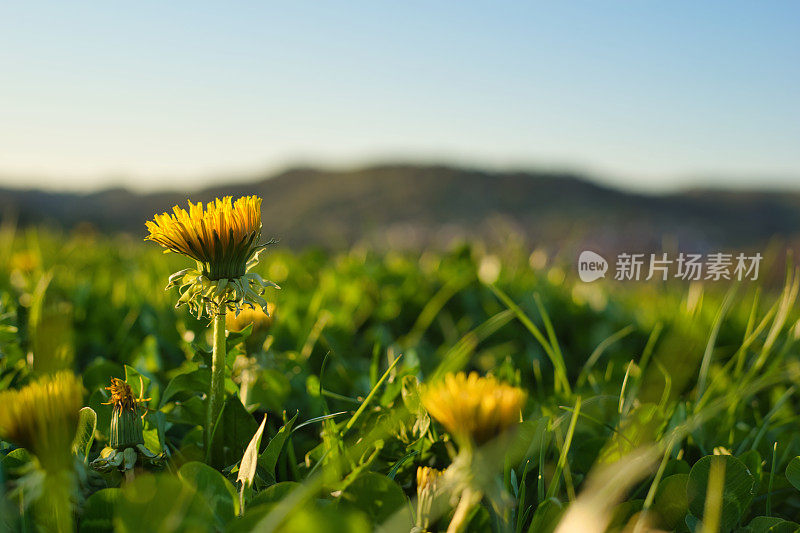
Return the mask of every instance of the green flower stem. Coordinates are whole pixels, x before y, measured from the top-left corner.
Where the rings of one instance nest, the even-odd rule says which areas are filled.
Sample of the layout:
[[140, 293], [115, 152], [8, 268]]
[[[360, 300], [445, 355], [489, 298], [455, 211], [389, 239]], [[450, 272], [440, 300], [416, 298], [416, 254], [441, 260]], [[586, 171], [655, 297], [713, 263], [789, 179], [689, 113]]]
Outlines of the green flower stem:
[[205, 439], [207, 463], [212, 460], [212, 438], [214, 426], [218, 420], [224, 401], [224, 392], [226, 357], [225, 316], [224, 312], [215, 315], [213, 325], [213, 347], [211, 376]]
[[46, 472], [44, 479], [43, 495], [35, 504], [39, 521], [46, 530], [61, 533], [73, 533], [75, 529], [71, 496], [75, 488], [75, 480], [71, 471], [67, 470], [53, 472]]

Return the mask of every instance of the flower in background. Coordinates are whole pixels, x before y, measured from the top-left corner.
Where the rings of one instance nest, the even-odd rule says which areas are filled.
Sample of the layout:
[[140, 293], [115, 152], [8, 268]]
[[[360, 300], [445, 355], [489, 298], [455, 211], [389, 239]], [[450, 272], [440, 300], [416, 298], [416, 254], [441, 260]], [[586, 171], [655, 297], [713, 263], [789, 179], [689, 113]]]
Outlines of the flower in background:
[[255, 335], [262, 332], [266, 332], [272, 324], [275, 310], [275, 305], [272, 303], [268, 303], [266, 310], [260, 307], [246, 307], [241, 309], [238, 313], [234, 310], [228, 310], [226, 317], [226, 329], [230, 331], [241, 331], [249, 325], [253, 323], [253, 329], [252, 334]]
[[111, 378], [111, 385], [105, 389], [111, 393], [110, 401], [103, 404], [113, 406], [109, 435], [109, 446], [102, 450], [100, 456], [92, 462], [91, 466], [98, 471], [109, 471], [115, 468], [120, 469], [128, 475], [137, 463], [160, 467], [162, 456], [151, 451], [144, 445], [142, 418], [139, 413], [139, 405], [152, 399], [143, 397], [144, 389], [144, 383], [140, 376], [140, 397], [136, 397], [128, 383], [118, 378]]
[[435, 491], [439, 480], [444, 471], [430, 467], [421, 467], [423, 466], [417, 468], [417, 472], [416, 476], [417, 482], [417, 493], [419, 494], [428, 491]]
[[[138, 412], [138, 405], [151, 400], [140, 395], [139, 399], [135, 397], [131, 388], [125, 381], [112, 377], [110, 386], [105, 389], [111, 392], [111, 399], [105, 405], [113, 405], [113, 409], [111, 421], [109, 443], [111, 447], [117, 449], [144, 443], [142, 421]], [[143, 385], [139, 388], [143, 392]]]
[[78, 428], [83, 395], [82, 382], [70, 371], [61, 371], [46, 376], [18, 390], [7, 390], [0, 393], [0, 437], [26, 449], [35, 456], [34, 468], [20, 479], [18, 487], [34, 501], [36, 529], [44, 531], [72, 531], [74, 518], [74, 504], [77, 488], [73, 465], [72, 445]]
[[76, 433], [79, 420], [79, 412], [82, 406], [83, 389], [81, 381], [70, 371], [63, 371], [44, 377], [18, 390], [7, 390], [0, 393], [0, 437], [23, 447], [35, 455], [45, 470], [54, 471], [69, 468], [72, 462], [71, 446]]
[[417, 480], [417, 514], [416, 523], [418, 530], [426, 531], [430, 525], [432, 512], [437, 497], [439, 492], [442, 475], [444, 471], [429, 467], [422, 466], [417, 468], [416, 478]]
[[11, 256], [10, 265], [11, 270], [17, 270], [23, 273], [28, 274], [34, 271], [41, 263], [39, 255], [30, 250], [23, 250], [16, 252]]
[[265, 312], [260, 306], [255, 308], [245, 307], [239, 311], [229, 310], [226, 316], [226, 330], [236, 332], [241, 332], [252, 324], [252, 330], [244, 341], [245, 353], [237, 355], [232, 368], [232, 380], [240, 386], [239, 393], [240, 398], [245, 408], [250, 409], [255, 407], [250, 403], [250, 395], [253, 386], [264, 369], [256, 358], [247, 355], [257, 352], [262, 348], [267, 337], [267, 333], [272, 324], [274, 317], [275, 307], [274, 303], [269, 303]]
[[[497, 482], [486, 475], [488, 470], [480, 465], [482, 460], [476, 446], [483, 444], [502, 434], [521, 419], [521, 413], [527, 394], [521, 389], [501, 382], [493, 377], [481, 377], [476, 373], [447, 374], [442, 380], [422, 387], [420, 396], [422, 404], [431, 417], [443, 425], [459, 444], [459, 452], [443, 475], [439, 485], [452, 496], [450, 503], [456, 506], [448, 528], [448, 533], [461, 533], [466, 526], [472, 510], [486, 494], [496, 493]], [[496, 496], [491, 498], [500, 501]]]
[[499, 435], [516, 423], [520, 421], [521, 411], [526, 399], [526, 393], [521, 389], [501, 382], [493, 377], [481, 377], [476, 373], [465, 374], [461, 372], [456, 374], [448, 374], [441, 381], [423, 387], [421, 398], [423, 405], [430, 415], [439, 422], [464, 445], [469, 443], [482, 444]]

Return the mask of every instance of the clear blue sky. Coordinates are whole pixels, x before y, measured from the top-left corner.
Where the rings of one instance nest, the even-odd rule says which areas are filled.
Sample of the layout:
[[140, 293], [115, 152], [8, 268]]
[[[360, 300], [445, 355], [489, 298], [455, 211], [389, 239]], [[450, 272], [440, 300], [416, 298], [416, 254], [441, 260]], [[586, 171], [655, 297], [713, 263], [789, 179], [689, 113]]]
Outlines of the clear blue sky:
[[0, 185], [27, 185], [79, 190], [121, 184], [140, 188], [186, 188], [209, 183], [212, 176], [239, 176], [274, 171], [296, 163], [349, 166], [384, 160], [442, 161], [493, 168], [562, 167], [583, 170], [611, 182], [646, 189], [665, 189], [701, 183], [800, 187], [800, 2], [717, 1], [467, 2], [366, 1], [362, 2], [194, 2], [17, 2], [0, 6]]

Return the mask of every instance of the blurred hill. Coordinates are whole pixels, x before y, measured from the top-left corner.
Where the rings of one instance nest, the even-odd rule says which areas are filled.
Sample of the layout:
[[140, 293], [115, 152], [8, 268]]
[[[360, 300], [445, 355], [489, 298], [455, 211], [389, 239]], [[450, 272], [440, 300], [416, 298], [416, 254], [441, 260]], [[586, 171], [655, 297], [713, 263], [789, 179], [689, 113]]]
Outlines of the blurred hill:
[[719, 247], [754, 248], [776, 237], [790, 242], [800, 235], [800, 193], [755, 191], [695, 190], [666, 195], [637, 194], [602, 186], [575, 175], [537, 172], [489, 172], [443, 166], [385, 165], [350, 171], [329, 171], [309, 168], [293, 169], [259, 181], [231, 184], [195, 191], [140, 194], [123, 189], [111, 189], [89, 194], [66, 193], [0, 188], [0, 216], [14, 215], [21, 225], [42, 224], [71, 228], [88, 224], [103, 232], [127, 232], [143, 237], [145, 220], [178, 204], [186, 206], [186, 199], [209, 200], [217, 196], [255, 194], [263, 197], [264, 237], [278, 237], [284, 246], [295, 248], [311, 245], [337, 247], [362, 242], [379, 246], [408, 247], [444, 245], [458, 237], [479, 237], [490, 243], [518, 236], [533, 243], [559, 247], [575, 245], [603, 250], [654, 250], [672, 246], [704, 252]]

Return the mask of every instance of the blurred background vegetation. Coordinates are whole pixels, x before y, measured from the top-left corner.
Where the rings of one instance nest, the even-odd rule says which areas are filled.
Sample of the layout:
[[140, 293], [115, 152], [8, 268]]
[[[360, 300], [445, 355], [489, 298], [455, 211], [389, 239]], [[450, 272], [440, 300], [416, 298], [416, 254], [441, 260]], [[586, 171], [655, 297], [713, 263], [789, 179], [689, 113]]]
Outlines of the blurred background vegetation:
[[[604, 280], [589, 284], [578, 281], [572, 263], [528, 246], [522, 237], [509, 237], [502, 247], [488, 247], [479, 240], [455, 241], [443, 249], [377, 251], [361, 244], [341, 250], [271, 248], [257, 270], [283, 287], [271, 294], [274, 316], [244, 343], [232, 332], [229, 391], [245, 399], [221, 468], [230, 481], [262, 414], [267, 414], [265, 443], [297, 412], [299, 426], [275, 460], [273, 472], [258, 470], [257, 495], [277, 483], [307, 482], [310, 493], [326, 499], [344, 489], [347, 497], [332, 499], [350, 514], [336, 516], [359, 526], [331, 522], [331, 531], [388, 523], [399, 532], [408, 522], [395, 516], [405, 505], [396, 489], [413, 499], [415, 466], [447, 467], [452, 443], [421, 430], [406, 408], [407, 377], [426, 382], [451, 371], [470, 370], [493, 374], [528, 391], [522, 444], [510, 445], [484, 475], [500, 475], [507, 495], [512, 515], [504, 515], [487, 503], [472, 519], [470, 530], [514, 528], [549, 531], [574, 500], [595, 468], [653, 444], [669, 461], [656, 478], [649, 466], [625, 481], [629, 498], [622, 504], [609, 496], [611, 530], [639, 522], [642, 507], [652, 508], [646, 523], [685, 530], [684, 516], [702, 516], [702, 505], [685, 500], [687, 476], [696, 464], [703, 503], [709, 474], [703, 456], [727, 452], [749, 462], [754, 492], [725, 494], [742, 500], [724, 518], [742, 526], [758, 515], [789, 519], [800, 510], [800, 497], [783, 471], [800, 451], [793, 391], [799, 375], [796, 348], [800, 327], [796, 310], [797, 278], [774, 278], [774, 289], [759, 283], [616, 282]], [[186, 261], [126, 234], [107, 235], [81, 227], [58, 231], [6, 225], [0, 233], [0, 306], [0, 386], [14, 389], [56, 368], [73, 368], [82, 378], [88, 404], [99, 416], [89, 460], [107, 443], [110, 414], [105, 390], [110, 376], [145, 381], [151, 411], [145, 419], [145, 441], [151, 450], [167, 449], [173, 469], [202, 459], [200, 429], [204, 419], [202, 354], [210, 350], [207, 324], [174, 307], [175, 295], [162, 289], [168, 276]], [[120, 505], [97, 498], [110, 498], [116, 481], [90, 478], [81, 487], [83, 499], [99, 493], [84, 518], [111, 527], [142, 528], [142, 497], [152, 505], [185, 486], [165, 477], [155, 486], [127, 485]], [[248, 529], [280, 512], [320, 527], [329, 520], [325, 504], [303, 507], [302, 500], [282, 499], [296, 486], [284, 485], [252, 500], [246, 517], [227, 526]], [[21, 474], [19, 456], [6, 447], [5, 467], [12, 481]], [[662, 478], [678, 496], [652, 500]], [[176, 519], [165, 509], [148, 514], [149, 525]], [[362, 417], [353, 413], [375, 387], [383, 384]], [[337, 466], [327, 454], [341, 446], [351, 461]], [[553, 350], [563, 359], [569, 391], [560, 380]], [[358, 418], [349, 437], [335, 437], [349, 418]], [[397, 354], [404, 355], [385, 383], [379, 380]], [[190, 531], [195, 527], [189, 507], [177, 516]], [[366, 502], [387, 497], [387, 509], [377, 512]], [[321, 486], [313, 475], [319, 463], [327, 473]], [[768, 264], [765, 270], [786, 273], [786, 264]], [[577, 408], [573, 440], [564, 440], [572, 420]], [[246, 395], [241, 389], [244, 371], [248, 371]], [[522, 477], [532, 467], [539, 476]], [[359, 475], [361, 485], [346, 490]]]

